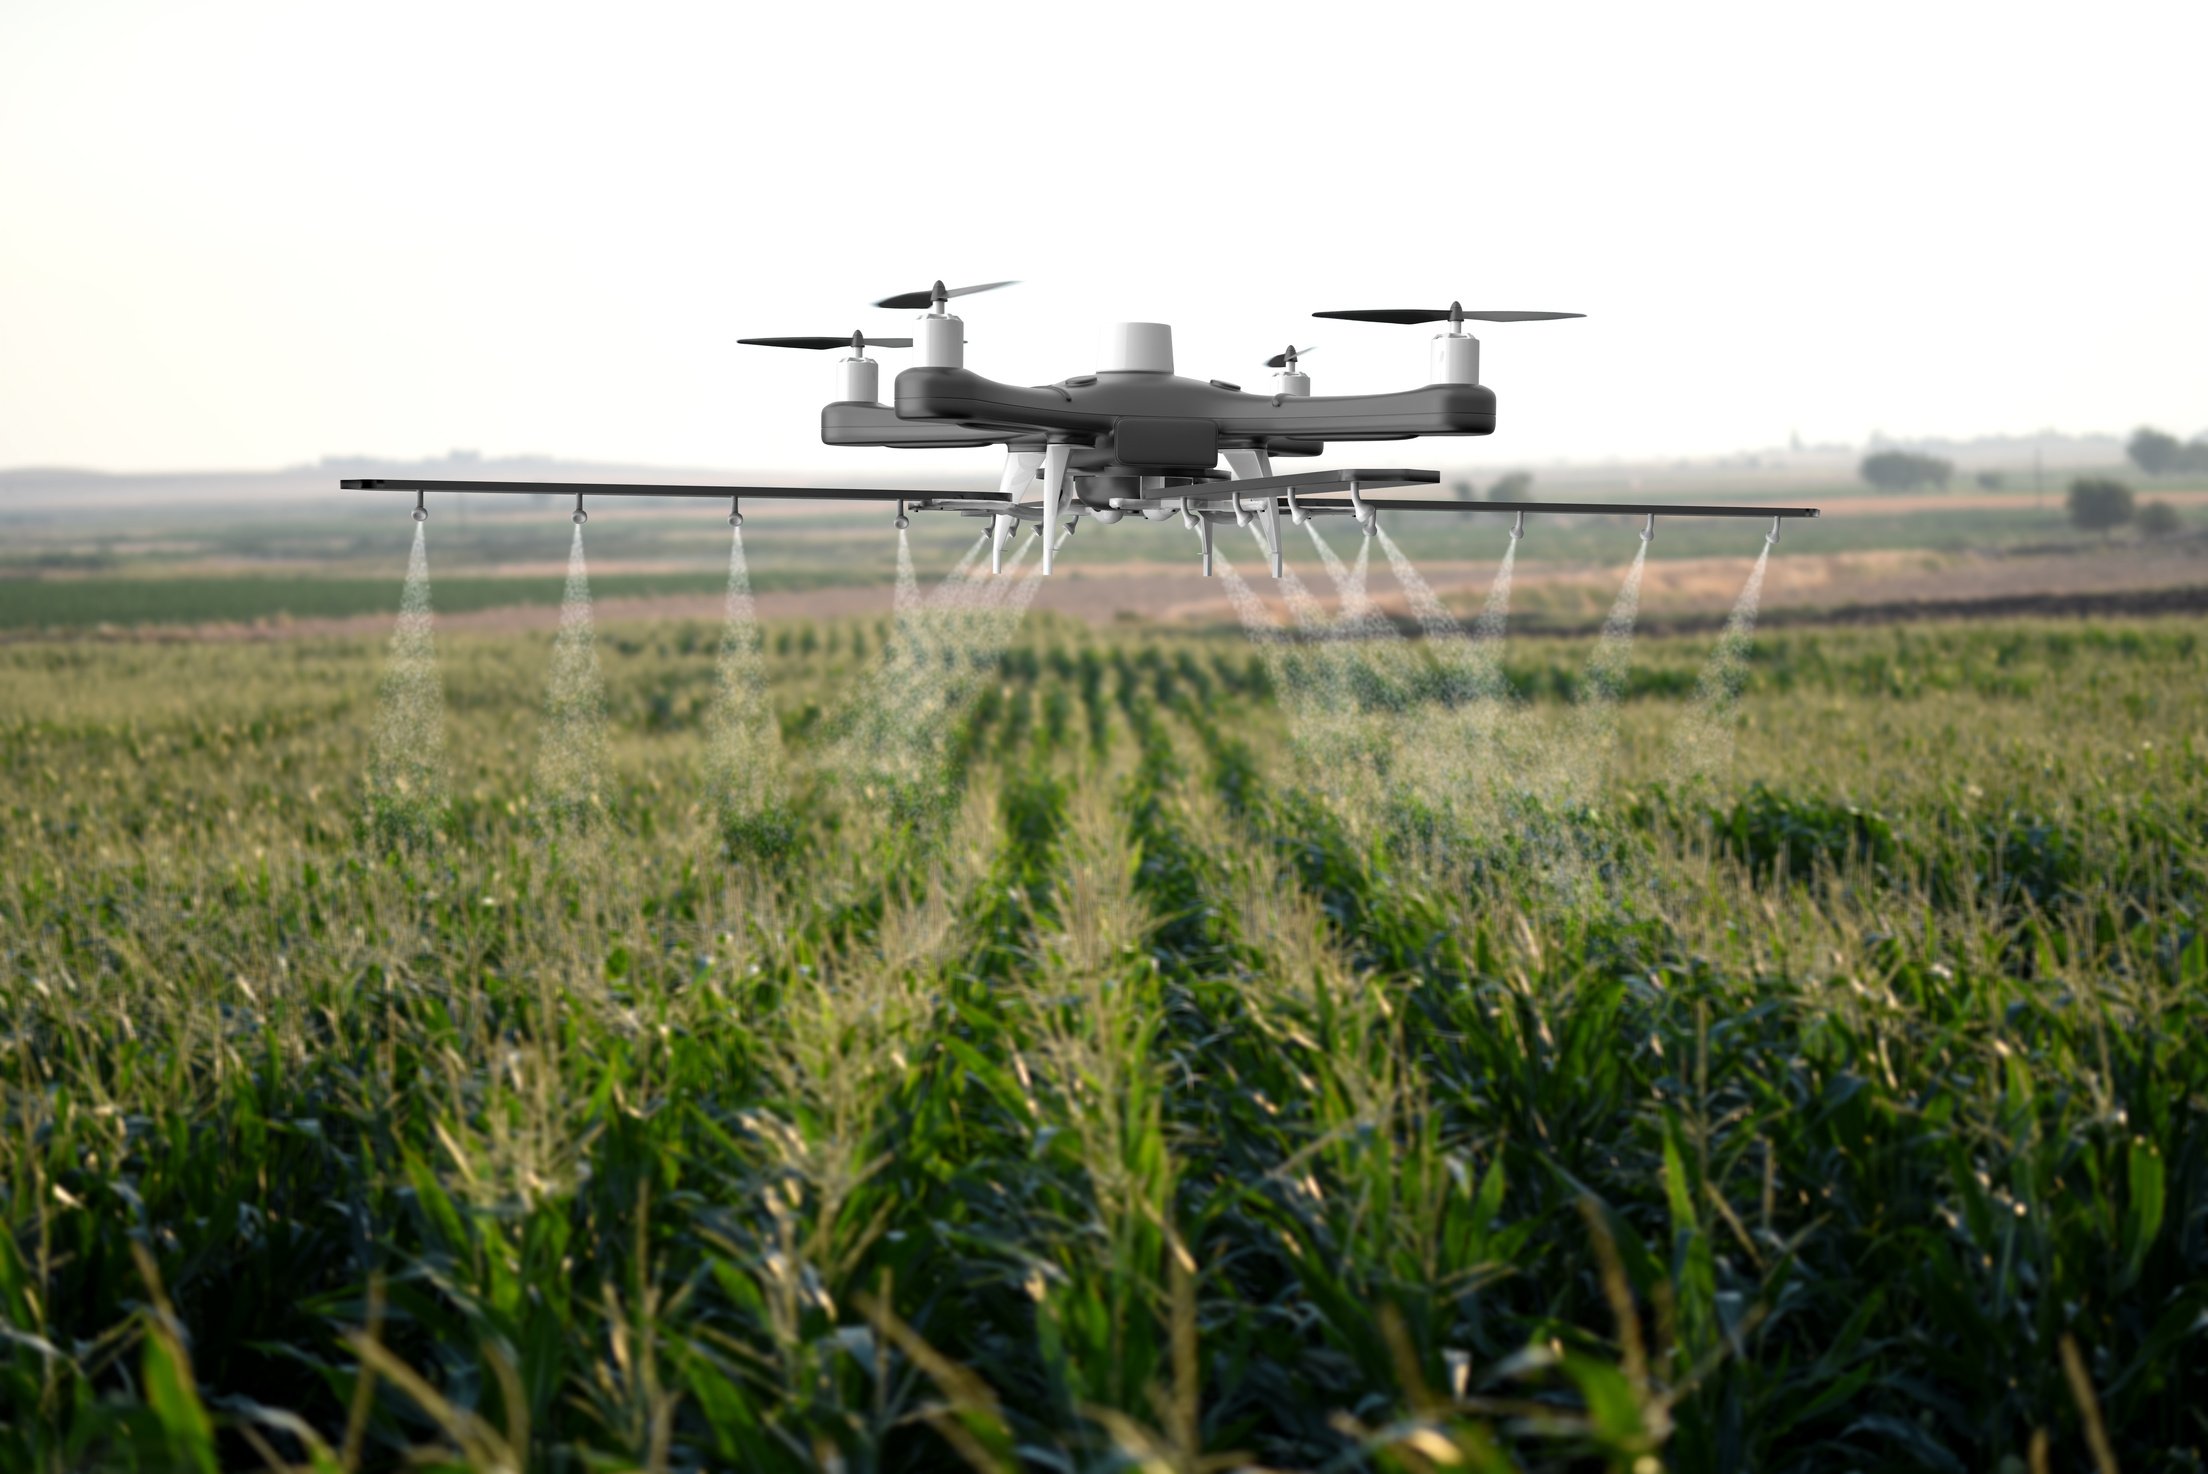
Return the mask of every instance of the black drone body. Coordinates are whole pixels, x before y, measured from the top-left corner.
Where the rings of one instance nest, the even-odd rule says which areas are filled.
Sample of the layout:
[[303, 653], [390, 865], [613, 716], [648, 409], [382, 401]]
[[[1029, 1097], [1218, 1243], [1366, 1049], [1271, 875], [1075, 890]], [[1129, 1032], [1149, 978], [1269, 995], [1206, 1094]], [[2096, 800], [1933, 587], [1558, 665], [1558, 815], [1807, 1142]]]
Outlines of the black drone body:
[[822, 411], [822, 440], [832, 445], [915, 445], [915, 431], [931, 431], [952, 443], [1040, 447], [1059, 440], [1079, 447], [1072, 463], [1082, 475], [1152, 475], [1209, 478], [1224, 449], [1249, 449], [1290, 456], [1318, 456], [1328, 442], [1400, 440], [1432, 435], [1487, 435], [1496, 425], [1496, 395], [1481, 385], [1436, 384], [1392, 393], [1322, 397], [1244, 392], [1238, 385], [1155, 372], [1101, 372], [1034, 387], [1001, 384], [964, 368], [910, 368], [896, 376], [894, 404], [833, 403]]
[[[1000, 568], [1004, 543], [1018, 521], [1035, 521], [1042, 536], [1042, 572], [1050, 572], [1061, 535], [1083, 518], [1109, 525], [1132, 513], [1153, 521], [1178, 516], [1200, 535], [1204, 572], [1211, 573], [1213, 528], [1220, 520], [1258, 524], [1277, 577], [1282, 572], [1281, 516], [1352, 515], [1369, 536], [1381, 511], [1425, 510], [1514, 514], [1516, 536], [1528, 514], [1608, 512], [1643, 516], [1648, 537], [1658, 516], [1770, 518], [1774, 541], [1781, 519], [1817, 516], [1816, 508], [1373, 499], [1370, 490], [1436, 483], [1435, 470], [1361, 468], [1275, 475], [1272, 459], [1319, 457], [1329, 444], [1492, 434], [1497, 426], [1496, 396], [1479, 381], [1479, 346], [1465, 322], [1530, 322], [1578, 317], [1573, 313], [1444, 309], [1380, 309], [1316, 313], [1319, 318], [1406, 325], [1446, 323], [1431, 341], [1427, 383], [1377, 394], [1315, 395], [1298, 359], [1314, 350], [1292, 346], [1266, 362], [1277, 371], [1267, 392], [1176, 373], [1170, 326], [1154, 323], [1116, 323], [1107, 332], [1099, 369], [1035, 387], [1000, 382], [964, 367], [964, 322], [948, 311], [949, 299], [1013, 283], [947, 289], [938, 281], [930, 290], [882, 299], [877, 308], [926, 308], [913, 338], [820, 335], [739, 340], [758, 347], [849, 351], [837, 366], [836, 396], [821, 412], [821, 439], [832, 446], [937, 449], [1002, 446], [1007, 455], [997, 489], [956, 496], [893, 488], [714, 487], [366, 479], [343, 481], [348, 488], [414, 491], [420, 517], [424, 492], [444, 490], [575, 494], [579, 522], [587, 494], [727, 497], [738, 523], [741, 497], [896, 502], [900, 528], [911, 510], [990, 518], [994, 532], [992, 566]], [[870, 348], [918, 348], [921, 362], [899, 373], [886, 403]]]

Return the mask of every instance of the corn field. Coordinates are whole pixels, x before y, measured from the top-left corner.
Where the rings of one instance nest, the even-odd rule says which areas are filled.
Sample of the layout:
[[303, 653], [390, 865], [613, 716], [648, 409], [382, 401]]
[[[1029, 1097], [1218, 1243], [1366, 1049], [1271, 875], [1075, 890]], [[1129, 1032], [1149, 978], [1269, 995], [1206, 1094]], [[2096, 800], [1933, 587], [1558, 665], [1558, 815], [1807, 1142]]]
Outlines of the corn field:
[[1765, 636], [1715, 716], [1699, 682], [1709, 641], [1641, 641], [1610, 705], [1589, 698], [1585, 642], [1517, 641], [1484, 704], [1441, 679], [1418, 641], [1296, 646], [1035, 619], [948, 683], [888, 624], [771, 625], [732, 679], [711, 625], [600, 630], [602, 746], [553, 803], [538, 776], [548, 643], [528, 634], [443, 642], [443, 770], [432, 803], [373, 753], [385, 650], [361, 641], [0, 646], [0, 1467], [7, 1469], [891, 1470], [2199, 1469], [2208, 1443], [2208, 626], [1926, 625]]

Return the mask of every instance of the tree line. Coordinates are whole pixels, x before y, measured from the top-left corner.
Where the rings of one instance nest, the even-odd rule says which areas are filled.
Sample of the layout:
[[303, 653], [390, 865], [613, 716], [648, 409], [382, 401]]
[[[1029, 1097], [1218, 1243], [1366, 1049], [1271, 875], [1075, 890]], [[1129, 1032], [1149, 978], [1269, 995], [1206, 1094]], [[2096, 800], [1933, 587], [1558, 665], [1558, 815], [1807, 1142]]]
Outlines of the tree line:
[[2112, 478], [2083, 477], [2073, 480], [2068, 491], [2066, 509], [2070, 522], [2081, 531], [2107, 533], [2134, 522], [2143, 538], [2166, 538], [2182, 531], [2183, 520], [2173, 503], [2158, 499], [2139, 504], [2128, 484]]
[[[2079, 477], [2070, 483], [2066, 500], [2067, 517], [2078, 530], [2106, 534], [2131, 523], [2147, 538], [2166, 538], [2182, 531], [2183, 520], [2174, 504], [2158, 499], [2139, 503], [2130, 485], [2110, 477]], [[1863, 482], [1883, 492], [1905, 492], [1929, 488], [1946, 490], [1956, 470], [1951, 460], [1901, 449], [1870, 453], [1858, 466]], [[2208, 471], [2208, 435], [2187, 442], [2153, 427], [2139, 427], [2126, 444], [2127, 457], [2149, 477]], [[1996, 489], [2003, 483], [1999, 473], [1982, 473], [1976, 478], [1981, 487]]]
[[[1903, 450], [1888, 450], [1871, 453], [1860, 462], [1859, 475], [1866, 484], [1884, 492], [1905, 492], [1931, 488], [1945, 491], [1955, 474], [1954, 463], [1939, 456]], [[2208, 472], [2208, 433], [2187, 442], [2154, 427], [2142, 426], [2133, 433], [2126, 445], [2127, 458], [2144, 474], [2154, 476]], [[1981, 486], [1993, 490], [2001, 485], [2000, 473], [1982, 473], [1976, 478]]]
[[2127, 445], [2127, 455], [2140, 471], [2149, 476], [2208, 471], [2208, 437], [2197, 437], [2189, 442], [2179, 440], [2176, 436], [2152, 427], [2142, 426], [2134, 432]]

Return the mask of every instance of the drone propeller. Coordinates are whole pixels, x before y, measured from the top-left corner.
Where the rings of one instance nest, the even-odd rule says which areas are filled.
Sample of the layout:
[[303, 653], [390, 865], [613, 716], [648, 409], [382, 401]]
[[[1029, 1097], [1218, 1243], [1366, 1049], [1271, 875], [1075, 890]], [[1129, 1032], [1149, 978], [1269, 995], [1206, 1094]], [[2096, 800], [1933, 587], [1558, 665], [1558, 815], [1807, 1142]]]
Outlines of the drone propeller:
[[948, 299], [1019, 284], [1015, 281], [1001, 281], [948, 289], [938, 280], [927, 290], [897, 294], [873, 303], [875, 307], [896, 310], [938, 308]]
[[847, 337], [809, 336], [760, 337], [737, 340], [743, 345], [813, 350], [825, 350], [848, 346], [856, 356], [863, 356], [867, 346], [904, 348], [913, 346], [912, 338], [868, 338], [862, 332], [855, 331]]
[[1300, 357], [1316, 350], [1312, 347], [1297, 348], [1291, 344], [1284, 353], [1275, 355], [1265, 361], [1265, 366], [1272, 369], [1293, 371], [1296, 360]]
[[1579, 313], [1530, 311], [1468, 311], [1453, 301], [1447, 309], [1382, 309], [1316, 312], [1313, 317], [1357, 321], [1410, 325], [1448, 321], [1454, 326], [1466, 320], [1493, 322], [1543, 321], [1585, 317]]

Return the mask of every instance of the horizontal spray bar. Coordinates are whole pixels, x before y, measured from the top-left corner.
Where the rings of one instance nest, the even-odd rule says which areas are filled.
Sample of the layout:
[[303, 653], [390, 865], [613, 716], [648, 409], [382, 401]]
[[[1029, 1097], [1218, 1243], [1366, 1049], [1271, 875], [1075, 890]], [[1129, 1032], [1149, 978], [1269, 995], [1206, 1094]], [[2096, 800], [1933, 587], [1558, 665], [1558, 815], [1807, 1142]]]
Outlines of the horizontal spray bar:
[[[1636, 517], [1713, 517], [1767, 519], [1808, 519], [1820, 516], [1818, 508], [1788, 508], [1719, 504], [1657, 504], [1635, 503], [1496, 501], [1471, 502], [1430, 499], [1380, 499], [1367, 496], [1359, 498], [1366, 508], [1393, 511], [1442, 511], [1466, 513], [1618, 515]], [[1324, 509], [1348, 513], [1354, 511], [1349, 502], [1306, 497], [1298, 499], [1306, 511]]]
[[[1210, 481], [1168, 488], [1156, 498], [1113, 498], [1115, 507], [1157, 502], [1230, 503], [1240, 497], [1263, 506], [1271, 489], [1291, 493], [1290, 499], [1273, 498], [1280, 510], [1289, 510], [1289, 499], [1306, 512], [1355, 514], [1352, 501], [1313, 493], [1319, 488], [1356, 481], [1362, 506], [1368, 510], [1544, 515], [1596, 515], [1778, 519], [1817, 518], [1820, 509], [1720, 504], [1658, 504], [1613, 502], [1471, 501], [1369, 497], [1360, 488], [1374, 484], [1419, 484], [1438, 473], [1413, 471], [1320, 472], [1242, 482]], [[341, 480], [341, 488], [420, 493], [429, 492], [703, 498], [749, 497], [793, 500], [905, 502], [911, 510], [981, 510], [1012, 505], [1016, 499], [1002, 492], [933, 492], [894, 488], [815, 487], [434, 480], [406, 478], [355, 478]]]
[[377, 478], [341, 479], [340, 488], [410, 492], [476, 492], [511, 494], [670, 497], [721, 499], [737, 497], [807, 500], [910, 502], [917, 508], [941, 500], [1004, 502], [1011, 499], [1003, 493], [928, 491], [894, 488], [835, 488], [713, 485], [435, 480]]

